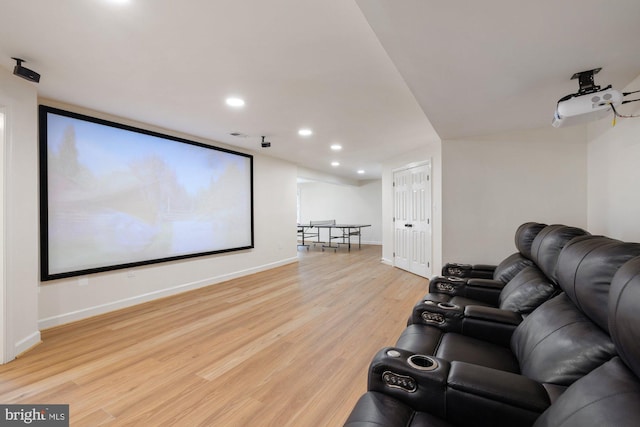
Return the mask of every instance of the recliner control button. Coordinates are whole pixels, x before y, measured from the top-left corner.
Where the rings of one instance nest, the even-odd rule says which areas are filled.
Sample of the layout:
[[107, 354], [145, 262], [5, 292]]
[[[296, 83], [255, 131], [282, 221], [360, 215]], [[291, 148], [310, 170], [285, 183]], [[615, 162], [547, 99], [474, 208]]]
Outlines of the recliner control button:
[[454, 286], [448, 283], [440, 282], [439, 281], [436, 285], [437, 290], [443, 292], [450, 293], [454, 292]]
[[385, 371], [382, 375], [382, 380], [388, 387], [401, 389], [408, 392], [415, 392], [417, 389], [416, 381], [412, 377], [400, 375], [390, 371]]
[[391, 349], [392, 350], [388, 350], [386, 354], [390, 357], [396, 358], [401, 356], [401, 354], [399, 351]]
[[423, 311], [421, 315], [422, 319], [427, 323], [441, 325], [445, 323], [445, 318], [442, 314], [438, 313], [435, 313], [427, 311]]

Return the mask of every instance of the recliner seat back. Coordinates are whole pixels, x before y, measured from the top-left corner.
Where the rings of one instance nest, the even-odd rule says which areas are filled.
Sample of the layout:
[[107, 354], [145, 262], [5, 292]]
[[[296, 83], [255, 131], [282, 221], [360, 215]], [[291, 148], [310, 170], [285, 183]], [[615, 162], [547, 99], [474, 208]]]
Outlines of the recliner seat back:
[[637, 306], [640, 301], [640, 257], [636, 257], [624, 264], [615, 274], [609, 289], [608, 308], [608, 327], [619, 357], [615, 357], [576, 382], [563, 393], [535, 422], [534, 427], [550, 427], [554, 426], [573, 427], [591, 427], [609, 425], [619, 427], [637, 426], [640, 419], [640, 347], [640, 311]]
[[512, 337], [511, 348], [518, 360], [522, 374], [539, 382], [566, 385], [570, 384], [610, 359], [615, 355], [615, 348], [607, 332], [607, 308], [609, 288], [613, 276], [620, 266], [633, 257], [640, 254], [640, 245], [624, 243], [600, 236], [578, 239], [566, 245], [558, 259], [559, 285], [564, 292], [541, 305], [519, 325]]
[[[519, 246], [521, 253], [530, 256], [536, 263], [541, 262], [546, 273], [537, 265], [526, 267], [510, 280], [506, 284], [500, 294], [499, 301], [499, 308], [523, 314], [527, 314], [558, 293], [559, 289], [555, 287], [557, 261], [563, 248], [570, 242], [577, 238], [590, 236], [589, 233], [579, 228], [560, 225], [552, 225], [541, 228], [534, 233], [526, 230], [521, 235], [522, 242]], [[535, 255], [532, 254], [535, 247]]]
[[546, 227], [537, 234], [531, 246], [531, 258], [534, 262], [543, 272], [548, 277], [555, 283], [557, 283], [556, 272], [556, 267], [559, 255], [562, 250], [567, 243], [576, 237], [591, 235], [588, 232], [580, 228], [557, 224], [553, 224]]
[[500, 293], [498, 308], [510, 311], [525, 315], [531, 312], [543, 303], [558, 293], [558, 289], [550, 281], [542, 271], [535, 266], [530, 266], [525, 268], [506, 284]]
[[[611, 283], [613, 277], [619, 268], [629, 260], [640, 255], [640, 244], [623, 242], [605, 237], [594, 239], [575, 239], [561, 254], [558, 264], [564, 268], [558, 269], [558, 278], [561, 287], [574, 304], [602, 329], [608, 333], [608, 312], [602, 309], [608, 304]], [[603, 264], [600, 255], [607, 260]], [[581, 286], [582, 283], [589, 283], [589, 286]], [[584, 258], [580, 258], [580, 254], [584, 254]]]

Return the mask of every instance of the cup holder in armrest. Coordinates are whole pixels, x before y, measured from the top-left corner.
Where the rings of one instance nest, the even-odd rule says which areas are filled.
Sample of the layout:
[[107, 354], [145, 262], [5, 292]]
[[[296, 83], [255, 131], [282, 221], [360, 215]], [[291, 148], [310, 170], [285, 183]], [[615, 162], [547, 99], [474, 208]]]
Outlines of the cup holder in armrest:
[[457, 305], [452, 303], [446, 302], [441, 302], [436, 305], [439, 307], [446, 310], [451, 310], [458, 309], [461, 308]]
[[427, 299], [426, 299], [422, 301], [424, 302], [424, 304], [432, 306], [436, 306], [442, 309], [447, 310], [456, 310], [461, 308], [460, 306], [449, 302], [439, 302]]
[[422, 371], [430, 371], [435, 370], [438, 366], [438, 362], [433, 358], [425, 355], [415, 354], [408, 357], [407, 361], [409, 365], [415, 369]]
[[452, 276], [447, 276], [444, 278], [448, 281], [453, 282], [461, 282], [465, 281], [465, 279], [460, 277]]

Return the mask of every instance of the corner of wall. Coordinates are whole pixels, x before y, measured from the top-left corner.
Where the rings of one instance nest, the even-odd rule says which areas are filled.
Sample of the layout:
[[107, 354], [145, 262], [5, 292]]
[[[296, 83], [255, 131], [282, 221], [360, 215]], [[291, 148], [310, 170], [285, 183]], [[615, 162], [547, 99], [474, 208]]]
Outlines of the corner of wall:
[[34, 85], [16, 77], [4, 69], [0, 67], [0, 105], [4, 106], [6, 123], [6, 136], [2, 150], [2, 159], [4, 163], [2, 196], [4, 203], [4, 221], [3, 252], [4, 275], [0, 282], [0, 286], [4, 287], [3, 322], [2, 329], [3, 353], [2, 357], [4, 362], [8, 362], [40, 341], [40, 334], [38, 328], [38, 254], [39, 250], [38, 233], [38, 199], [37, 91]]
[[[640, 156], [640, 118], [618, 118], [614, 127], [610, 117], [588, 124], [587, 130], [587, 226], [590, 232], [628, 241], [640, 242], [640, 229], [637, 224], [640, 216], [640, 199], [637, 195], [636, 183], [640, 181], [640, 170], [637, 163]], [[619, 113], [625, 115], [640, 115], [640, 102], [627, 104], [619, 108]], [[626, 92], [640, 90], [640, 75], [622, 90]]]

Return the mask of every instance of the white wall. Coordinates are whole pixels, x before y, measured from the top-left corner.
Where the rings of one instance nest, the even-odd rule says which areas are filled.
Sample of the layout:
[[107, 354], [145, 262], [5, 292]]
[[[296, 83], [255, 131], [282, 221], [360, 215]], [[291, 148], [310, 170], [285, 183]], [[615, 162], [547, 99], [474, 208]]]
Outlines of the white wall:
[[[640, 118], [618, 119], [614, 128], [610, 117], [588, 125], [588, 225], [591, 232], [601, 234], [628, 241], [640, 242], [640, 193], [637, 188], [640, 181]], [[627, 115], [640, 115], [640, 102], [619, 106], [619, 113]], [[640, 90], [640, 76], [639, 76], [622, 91]], [[636, 94], [628, 96], [628, 99], [640, 98]]]
[[300, 216], [301, 223], [308, 223], [313, 220], [326, 220], [335, 219], [337, 223], [350, 224], [356, 223], [363, 224], [371, 224], [371, 227], [362, 228], [362, 243], [371, 244], [381, 244], [382, 239], [381, 230], [382, 211], [381, 180], [374, 180], [360, 183], [357, 185], [340, 185], [323, 182], [306, 182], [298, 184], [298, 188], [300, 200]]
[[582, 227], [587, 227], [587, 189], [586, 128], [581, 126], [557, 129], [549, 128], [454, 140], [443, 141], [442, 155], [443, 159], [443, 252], [444, 262], [458, 262], [495, 264], [515, 251], [514, 232], [519, 225], [530, 220], [547, 223], [562, 223]]
[[333, 175], [302, 167], [298, 167], [298, 176], [299, 180], [304, 181], [314, 181], [327, 183], [339, 185], [344, 185], [359, 186], [360, 184], [359, 180], [347, 178], [341, 176]]
[[442, 228], [443, 221], [442, 201], [442, 157], [440, 140], [425, 141], [424, 148], [411, 152], [402, 154], [395, 158], [389, 160], [383, 164], [382, 181], [382, 198], [383, 250], [382, 261], [393, 266], [394, 234], [393, 214], [394, 210], [394, 200], [393, 177], [394, 171], [419, 162], [431, 161], [432, 209], [432, 272], [440, 272], [442, 265], [442, 243], [443, 239]]
[[5, 303], [4, 347], [3, 361], [7, 361], [41, 341], [37, 323], [38, 317], [38, 165], [37, 134], [37, 94], [35, 85], [14, 76], [8, 71], [0, 67], [0, 103], [6, 115], [6, 135], [2, 158], [4, 169], [4, 185], [0, 190], [4, 208], [4, 262], [5, 268], [3, 280]]
[[[296, 165], [254, 153], [254, 219], [255, 249], [139, 267], [47, 282], [40, 285], [39, 326], [45, 328], [192, 289], [206, 286], [236, 277], [297, 261], [296, 240]], [[50, 105], [119, 122], [124, 120], [77, 108], [46, 101]], [[166, 133], [164, 130], [126, 120], [127, 124]], [[200, 142], [213, 142], [177, 133], [170, 134]], [[30, 267], [37, 272], [39, 267], [35, 264]], [[217, 146], [225, 145], [212, 143]]]
[[6, 359], [14, 357], [5, 353], [5, 343], [6, 339], [5, 322], [5, 307], [6, 303], [5, 294], [6, 290], [5, 269], [5, 126], [6, 106], [3, 104], [4, 98], [0, 98], [0, 243], [0, 334], [0, 363], [4, 363]]

